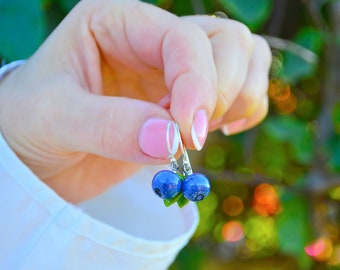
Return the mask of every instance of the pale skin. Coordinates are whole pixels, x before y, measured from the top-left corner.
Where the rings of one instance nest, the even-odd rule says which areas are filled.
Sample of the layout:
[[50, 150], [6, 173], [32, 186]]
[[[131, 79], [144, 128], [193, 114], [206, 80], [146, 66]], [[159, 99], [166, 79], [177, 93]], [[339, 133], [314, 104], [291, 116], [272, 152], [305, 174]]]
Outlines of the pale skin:
[[66, 200], [75, 203], [94, 196], [128, 177], [146, 164], [166, 164], [168, 159], [151, 157], [142, 152], [138, 144], [138, 133], [141, 126], [147, 119], [154, 117], [175, 120], [179, 125], [185, 145], [189, 148], [194, 148], [190, 133], [195, 111], [203, 109], [210, 120], [210, 130], [219, 129], [242, 118], [242, 125], [229, 129], [231, 133], [241, 132], [254, 126], [266, 116], [268, 107], [267, 95], [268, 77], [271, 55], [267, 44], [260, 36], [252, 35], [244, 25], [232, 20], [203, 16], [177, 17], [156, 7], [136, 1], [118, 0], [85, 0], [80, 2], [30, 59], [23, 65], [13, 71], [0, 82], [0, 129], [6, 141], [23, 162], [42, 180]]

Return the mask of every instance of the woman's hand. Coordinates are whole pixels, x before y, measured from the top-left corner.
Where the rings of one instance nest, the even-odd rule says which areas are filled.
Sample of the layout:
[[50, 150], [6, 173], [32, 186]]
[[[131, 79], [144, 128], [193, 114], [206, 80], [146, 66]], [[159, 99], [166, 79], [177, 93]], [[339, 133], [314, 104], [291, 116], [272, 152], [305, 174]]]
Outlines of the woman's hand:
[[176, 121], [180, 128], [186, 147], [199, 149], [203, 146], [208, 130], [221, 128], [230, 134], [244, 130], [258, 123], [267, 113], [267, 77], [271, 58], [268, 46], [260, 37], [251, 34], [245, 26], [235, 21], [204, 16], [177, 17], [161, 9], [138, 1], [116, 0], [83, 0], [78, 4], [31, 58], [23, 65], [8, 75], [0, 84], [0, 127], [4, 138], [21, 159], [43, 180], [68, 201], [77, 202], [96, 195], [135, 172], [143, 164], [153, 164], [168, 163], [165, 133], [168, 121]]

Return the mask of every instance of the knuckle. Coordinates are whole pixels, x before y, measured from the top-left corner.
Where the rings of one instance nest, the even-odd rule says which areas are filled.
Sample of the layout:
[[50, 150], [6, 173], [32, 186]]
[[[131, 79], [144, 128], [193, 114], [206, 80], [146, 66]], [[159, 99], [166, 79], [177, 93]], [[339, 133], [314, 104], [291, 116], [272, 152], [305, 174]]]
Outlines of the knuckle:
[[233, 20], [227, 19], [229, 20], [219, 20], [215, 30], [210, 34], [210, 38], [221, 37], [226, 45], [232, 46], [235, 50], [240, 52], [244, 54], [249, 58], [252, 53], [254, 45], [254, 40], [251, 32], [248, 27], [240, 22]]
[[236, 21], [232, 21], [232, 25], [231, 25], [233, 28], [238, 41], [241, 48], [245, 51], [247, 55], [251, 55], [254, 46], [254, 42], [251, 31], [249, 29], [247, 26], [241, 23]]
[[262, 54], [262, 58], [264, 62], [265, 62], [269, 65], [270, 64], [272, 59], [272, 55], [270, 47], [268, 43], [265, 38], [258, 35], [253, 35], [254, 44], [254, 48], [259, 52]]

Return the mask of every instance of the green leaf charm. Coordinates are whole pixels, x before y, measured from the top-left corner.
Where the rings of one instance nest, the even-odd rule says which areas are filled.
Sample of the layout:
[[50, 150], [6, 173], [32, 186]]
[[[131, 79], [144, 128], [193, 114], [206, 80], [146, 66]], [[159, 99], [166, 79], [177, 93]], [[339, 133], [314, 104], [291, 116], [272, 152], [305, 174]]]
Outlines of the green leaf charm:
[[182, 195], [182, 193], [178, 193], [174, 198], [170, 199], [164, 199], [163, 202], [164, 200], [164, 204], [167, 208], [168, 207], [175, 203], [179, 200]]
[[182, 193], [179, 195], [181, 195], [179, 199], [177, 201], [178, 206], [181, 208], [182, 208], [190, 201], [188, 200], [184, 197]]

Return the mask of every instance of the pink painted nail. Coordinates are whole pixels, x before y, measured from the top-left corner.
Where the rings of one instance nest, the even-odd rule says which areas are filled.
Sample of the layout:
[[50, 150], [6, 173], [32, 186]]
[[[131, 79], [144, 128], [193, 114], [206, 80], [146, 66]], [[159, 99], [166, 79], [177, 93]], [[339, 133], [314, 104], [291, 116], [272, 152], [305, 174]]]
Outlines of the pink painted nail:
[[226, 135], [229, 135], [240, 132], [245, 124], [247, 120], [248, 119], [241, 119], [236, 121], [235, 121], [223, 126], [222, 128], [222, 132]]
[[145, 154], [152, 157], [157, 158], [167, 158], [171, 155], [173, 155], [177, 152], [179, 145], [179, 135], [175, 126], [176, 124], [173, 122], [168, 120], [157, 118], [151, 118], [146, 121], [143, 125], [139, 133], [138, 141], [141, 151]]
[[203, 110], [199, 110], [195, 113], [194, 117], [193, 124], [191, 131], [192, 140], [197, 151], [201, 150], [205, 142], [207, 136], [208, 130], [208, 120], [206, 112]]

